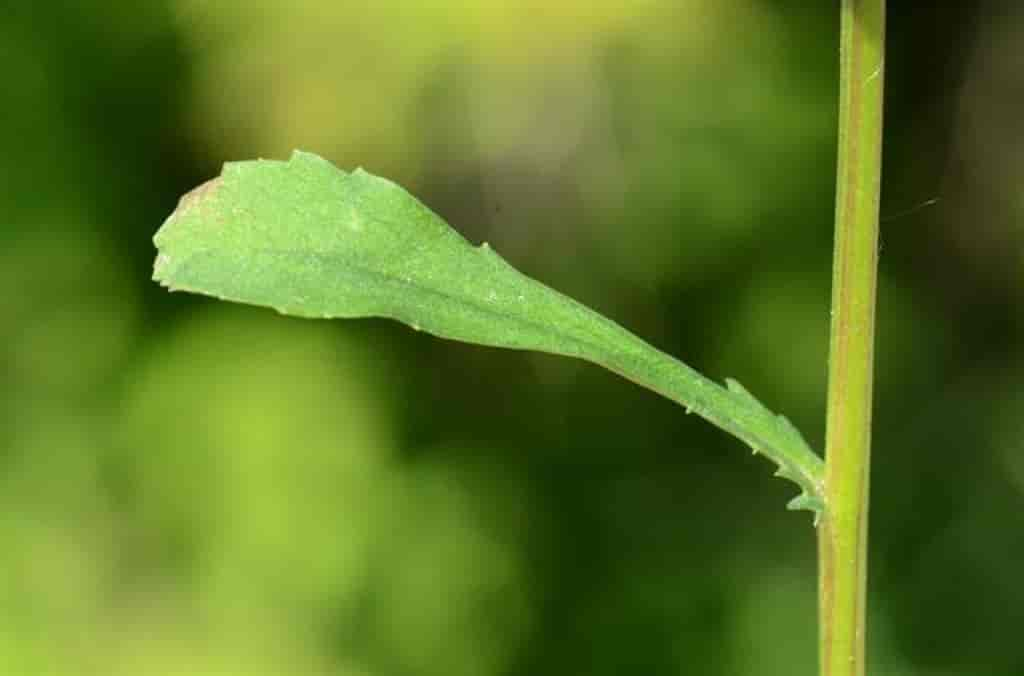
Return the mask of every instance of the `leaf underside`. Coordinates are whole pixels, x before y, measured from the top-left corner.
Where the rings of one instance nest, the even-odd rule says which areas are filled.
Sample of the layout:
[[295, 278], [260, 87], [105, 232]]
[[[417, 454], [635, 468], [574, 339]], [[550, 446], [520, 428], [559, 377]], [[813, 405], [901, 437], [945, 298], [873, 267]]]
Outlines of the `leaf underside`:
[[822, 509], [822, 462], [787, 419], [771, 412], [733, 380], [721, 386], [651, 346], [608, 319], [515, 270], [486, 244], [472, 245], [400, 186], [359, 169], [347, 174], [317, 155], [296, 151], [288, 161], [260, 160], [225, 164], [222, 174], [185, 195], [153, 239], [158, 250], [153, 277], [166, 287], [275, 309], [284, 314], [317, 318], [387, 317], [440, 337], [491, 346], [546, 352], [584, 359], [603, 366], [673, 400], [739, 438], [779, 465], [776, 474], [796, 482], [802, 492], [788, 507], [811, 510], [817, 520]]

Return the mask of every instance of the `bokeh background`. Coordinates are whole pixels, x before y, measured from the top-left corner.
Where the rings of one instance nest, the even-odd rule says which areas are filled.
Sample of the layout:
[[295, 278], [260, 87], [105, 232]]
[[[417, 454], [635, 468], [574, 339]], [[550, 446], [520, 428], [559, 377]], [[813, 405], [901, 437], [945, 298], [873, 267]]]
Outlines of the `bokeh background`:
[[[782, 509], [794, 489], [735, 441], [646, 391], [580, 362], [441, 342], [385, 321], [314, 322], [163, 291], [150, 281], [153, 234], [183, 192], [216, 174], [223, 160], [285, 156], [296, 146], [398, 180], [473, 241], [487, 240], [517, 267], [586, 302], [715, 378], [734, 377], [823, 445], [834, 166], [838, 3], [755, 0], [408, 1], [114, 0], [105, 2], [6, 3], [0, 22], [3, 115], [0, 138], [0, 674], [443, 676], [542, 674], [811, 674], [816, 664], [814, 535], [808, 515]], [[872, 519], [870, 649], [873, 674], [1024, 674], [1024, 324], [1024, 10], [1018, 2], [949, 3], [948, 8], [893, 1], [891, 7]]]

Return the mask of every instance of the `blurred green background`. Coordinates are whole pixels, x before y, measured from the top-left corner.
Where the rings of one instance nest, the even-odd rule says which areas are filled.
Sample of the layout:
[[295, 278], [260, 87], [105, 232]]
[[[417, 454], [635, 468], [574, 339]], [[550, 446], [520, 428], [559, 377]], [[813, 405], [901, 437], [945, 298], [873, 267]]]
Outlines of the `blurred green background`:
[[[441, 342], [384, 321], [317, 323], [164, 291], [149, 281], [153, 234], [183, 192], [217, 173], [223, 160], [286, 156], [296, 146], [398, 180], [473, 241], [487, 240], [517, 267], [587, 303], [717, 379], [731, 375], [793, 419], [818, 449], [823, 436], [831, 246], [838, 4], [747, 0], [414, 1], [7, 2], [0, 23], [3, 100], [0, 224], [0, 674], [451, 676], [539, 674], [811, 674], [816, 662], [814, 534], [807, 515], [782, 509], [794, 489], [735, 441], [655, 396], [583, 363]], [[891, 2], [872, 520], [870, 650], [874, 675], [1024, 674], [1024, 324], [1024, 9], [1016, 2], [950, 3], [950, 9]]]

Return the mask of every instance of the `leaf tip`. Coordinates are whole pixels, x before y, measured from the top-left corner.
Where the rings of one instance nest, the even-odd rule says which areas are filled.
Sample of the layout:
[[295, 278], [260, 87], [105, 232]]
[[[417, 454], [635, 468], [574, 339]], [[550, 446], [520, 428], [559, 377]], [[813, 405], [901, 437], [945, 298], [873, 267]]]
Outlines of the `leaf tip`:
[[179, 200], [178, 205], [170, 218], [183, 215], [196, 208], [200, 207], [202, 203], [210, 199], [215, 196], [222, 183], [222, 177], [218, 176], [203, 183], [182, 196]]

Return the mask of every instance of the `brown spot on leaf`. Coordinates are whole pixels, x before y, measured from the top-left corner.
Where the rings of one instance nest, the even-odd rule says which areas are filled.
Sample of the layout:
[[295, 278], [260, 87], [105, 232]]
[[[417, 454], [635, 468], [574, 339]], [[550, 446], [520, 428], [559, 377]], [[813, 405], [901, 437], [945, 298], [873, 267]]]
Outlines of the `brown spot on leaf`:
[[199, 206], [201, 202], [208, 199], [214, 195], [221, 184], [221, 177], [216, 177], [205, 182], [195, 188], [182, 196], [176, 209], [177, 214], [182, 215]]

